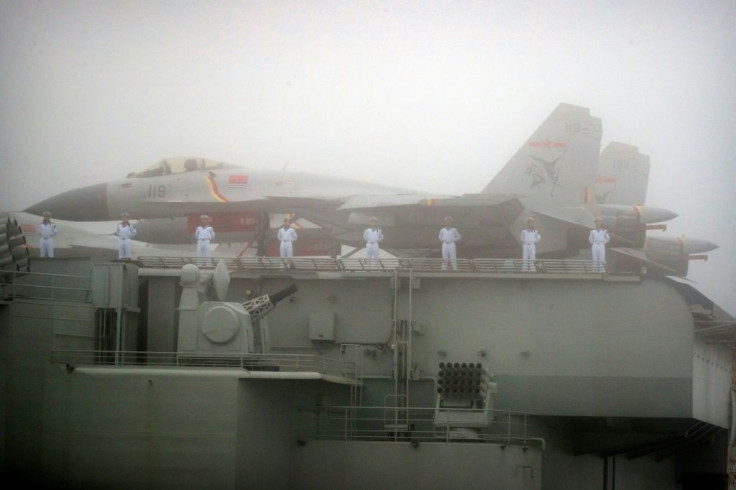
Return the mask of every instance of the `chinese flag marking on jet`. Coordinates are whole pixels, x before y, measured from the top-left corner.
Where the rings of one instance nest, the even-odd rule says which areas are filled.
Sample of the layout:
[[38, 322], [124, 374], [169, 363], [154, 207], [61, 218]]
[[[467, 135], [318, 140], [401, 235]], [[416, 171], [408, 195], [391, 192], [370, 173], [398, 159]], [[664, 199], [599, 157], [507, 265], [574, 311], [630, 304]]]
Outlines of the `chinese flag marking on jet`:
[[248, 175], [230, 175], [228, 181], [229, 187], [245, 187], [248, 183]]

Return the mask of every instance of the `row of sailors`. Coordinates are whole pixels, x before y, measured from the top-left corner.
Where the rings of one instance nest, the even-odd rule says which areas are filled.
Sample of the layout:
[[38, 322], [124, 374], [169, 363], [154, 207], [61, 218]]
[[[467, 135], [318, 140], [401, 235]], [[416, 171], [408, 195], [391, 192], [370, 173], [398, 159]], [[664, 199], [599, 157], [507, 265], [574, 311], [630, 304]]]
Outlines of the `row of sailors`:
[[[117, 224], [114, 234], [119, 237], [118, 250], [118, 260], [131, 260], [131, 240], [136, 236], [137, 232], [136, 228], [129, 222], [129, 214], [125, 211], [121, 216], [121, 222]], [[51, 221], [51, 214], [48, 210], [43, 213], [43, 222], [37, 227], [40, 237], [40, 257], [54, 258], [54, 250], [53, 237], [59, 233], [56, 224]], [[215, 234], [214, 230], [210, 224], [210, 218], [205, 215], [201, 216], [202, 224], [195, 231], [195, 237], [197, 240], [197, 257], [211, 257], [211, 249], [210, 242], [215, 238]]]
[[[453, 218], [447, 215], [444, 220], [445, 226], [440, 230], [438, 238], [442, 244], [442, 269], [445, 270], [451, 266], [453, 270], [457, 269], [457, 260], [456, 242], [460, 241], [462, 237], [458, 230], [452, 226]], [[541, 240], [541, 236], [536, 228], [534, 219], [530, 217], [526, 221], [527, 227], [521, 231], [520, 240], [522, 247], [522, 271], [535, 271], [536, 244]], [[605, 246], [610, 240], [609, 234], [603, 227], [603, 222], [602, 218], [595, 218], [595, 224], [596, 228], [590, 231], [589, 242], [591, 244], [592, 258], [596, 270], [601, 272], [605, 271]], [[383, 234], [377, 226], [377, 218], [370, 218], [370, 226], [364, 233], [364, 238], [366, 242], [366, 258], [370, 263], [378, 259], [379, 249], [378, 243], [383, 239]]]
[[[444, 220], [445, 225], [440, 231], [438, 237], [442, 245], [442, 269], [457, 269], [457, 254], [456, 243], [463, 238], [458, 230], [452, 226], [453, 218], [447, 215]], [[522, 271], [533, 271], [536, 252], [536, 245], [541, 240], [541, 236], [536, 228], [534, 219], [530, 217], [526, 220], [527, 227], [521, 231], [520, 240], [522, 247]], [[603, 227], [602, 218], [595, 218], [596, 228], [590, 231], [589, 238], [593, 261], [599, 271], [603, 271], [605, 267], [605, 246], [610, 240], [609, 234]], [[364, 231], [363, 238], [366, 242], [365, 256], [369, 264], [375, 264], [379, 258], [380, 244], [384, 237], [376, 218], [372, 217], [369, 221], [369, 227]], [[115, 234], [119, 237], [118, 255], [120, 260], [129, 260], [131, 256], [130, 240], [136, 236], [136, 229], [129, 221], [129, 213], [122, 213], [122, 220], [117, 226]], [[197, 241], [197, 257], [211, 257], [211, 242], [216, 236], [209, 216], [201, 215], [201, 225], [196, 228], [194, 235]], [[55, 224], [50, 221], [51, 214], [47, 210], [43, 215], [43, 222], [37, 227], [41, 236], [40, 249], [41, 257], [53, 257], [53, 238], [58, 232]], [[280, 257], [290, 259], [293, 255], [293, 243], [298, 237], [295, 229], [291, 227], [289, 218], [284, 218], [283, 223], [277, 234], [277, 238], [280, 242]]]

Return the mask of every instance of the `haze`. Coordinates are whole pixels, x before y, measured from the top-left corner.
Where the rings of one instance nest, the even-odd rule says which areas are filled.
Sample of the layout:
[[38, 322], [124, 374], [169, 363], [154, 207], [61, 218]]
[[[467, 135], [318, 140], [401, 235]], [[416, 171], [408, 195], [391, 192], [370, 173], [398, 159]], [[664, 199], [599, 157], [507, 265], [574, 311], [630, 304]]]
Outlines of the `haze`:
[[732, 314], [736, 314], [736, 222], [734, 218], [736, 169], [736, 3], [730, 0], [704, 2], [681, 1], [435, 2], [342, 2], [28, 1], [5, 0], [0, 6], [0, 209], [19, 210], [59, 192], [120, 177], [168, 156], [202, 156], [253, 167], [309, 171], [451, 194], [480, 191], [559, 102], [584, 106], [603, 121], [603, 147], [613, 140], [635, 145], [652, 160], [647, 204], [670, 209], [680, 214], [661, 235], [705, 238], [720, 245], [707, 262], [692, 262], [689, 276], [700, 290]]

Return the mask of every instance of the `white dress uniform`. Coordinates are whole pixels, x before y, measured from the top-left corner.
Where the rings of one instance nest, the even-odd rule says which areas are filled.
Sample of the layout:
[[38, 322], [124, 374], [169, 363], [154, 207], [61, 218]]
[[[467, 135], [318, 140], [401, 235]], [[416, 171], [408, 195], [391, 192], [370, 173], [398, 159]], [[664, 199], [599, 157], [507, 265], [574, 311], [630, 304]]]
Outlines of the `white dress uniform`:
[[536, 229], [525, 228], [521, 232], [520, 237], [520, 241], [522, 245], [522, 271], [534, 271], [535, 267], [534, 263], [536, 254], [536, 248], [535, 244], [541, 240], [541, 236]]
[[600, 272], [605, 272], [605, 244], [609, 243], [610, 237], [606, 229], [593, 229], [589, 235], [589, 241], [591, 244], [592, 259], [594, 262], [594, 269]]
[[278, 240], [281, 242], [280, 247], [280, 256], [283, 258], [289, 258], [293, 256], [293, 242], [297, 240], [297, 234], [294, 228], [288, 227], [283, 227], [279, 229], [277, 236]]
[[130, 239], [136, 236], [137, 230], [130, 224], [123, 224], [122, 222], [117, 225], [117, 228], [115, 234], [119, 237], [118, 254], [120, 259], [131, 259], [131, 248]]
[[364, 232], [363, 237], [366, 243], [366, 257], [370, 264], [375, 264], [379, 257], [379, 243], [384, 239], [382, 232], [379, 228], [373, 228], [369, 227]]
[[54, 247], [53, 238], [58, 232], [55, 223], [43, 221], [37, 228], [40, 235], [40, 256], [43, 257], [54, 258]]
[[205, 225], [203, 226], [198, 226], [195, 232], [195, 237], [197, 240], [197, 257], [211, 257], [211, 246], [210, 241], [215, 238], [215, 233], [213, 228], [209, 225]]
[[456, 251], [456, 242], [460, 240], [461, 236], [457, 229], [453, 227], [448, 226], [441, 229], [439, 233], [439, 239], [442, 243], [442, 269], [445, 270], [449, 264], [452, 266], [453, 270], [457, 270]]

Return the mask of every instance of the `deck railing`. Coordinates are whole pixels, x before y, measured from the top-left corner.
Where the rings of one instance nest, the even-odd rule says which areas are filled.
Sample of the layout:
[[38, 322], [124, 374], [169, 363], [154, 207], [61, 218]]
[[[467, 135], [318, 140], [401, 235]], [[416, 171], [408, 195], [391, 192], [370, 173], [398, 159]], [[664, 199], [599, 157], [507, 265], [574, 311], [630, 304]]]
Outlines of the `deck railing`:
[[605, 265], [590, 260], [570, 259], [544, 259], [532, 261], [517, 259], [490, 258], [458, 259], [449, 263], [438, 258], [395, 258], [373, 259], [356, 258], [336, 259], [321, 257], [305, 257], [287, 258], [265, 257], [221, 258], [171, 257], [141, 257], [137, 261], [138, 265], [145, 268], [159, 268], [163, 269], [180, 268], [190, 263], [204, 269], [216, 267], [222, 260], [230, 271], [263, 271], [284, 272], [288, 271], [347, 272], [390, 272], [397, 271], [467, 273], [524, 273], [528, 272], [558, 274], [598, 274], [606, 272]]
[[51, 364], [65, 365], [71, 368], [86, 366], [152, 367], [165, 368], [185, 367], [194, 368], [235, 368], [251, 371], [291, 373], [312, 372], [352, 379], [357, 379], [357, 368], [355, 363], [344, 360], [305, 354], [264, 354], [250, 353], [246, 354], [226, 353], [127, 351], [117, 352], [113, 350], [51, 350], [50, 359]]
[[[432, 407], [331, 406], [319, 406], [317, 407], [300, 407], [297, 428], [297, 438], [304, 441], [315, 440], [383, 441], [424, 442], [480, 442], [500, 444], [544, 447], [544, 440], [530, 435], [530, 416], [524, 413], [493, 409], [484, 410], [456, 409], [440, 409]], [[452, 410], [461, 420], [464, 411], [475, 415], [479, 412], [484, 412], [490, 422], [485, 428], [467, 428], [437, 423], [437, 410]]]
[[0, 277], [0, 299], [7, 300], [18, 298], [40, 300], [79, 302], [89, 302], [91, 276], [63, 274], [40, 273], [28, 272], [5, 271]]

